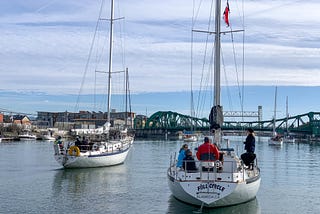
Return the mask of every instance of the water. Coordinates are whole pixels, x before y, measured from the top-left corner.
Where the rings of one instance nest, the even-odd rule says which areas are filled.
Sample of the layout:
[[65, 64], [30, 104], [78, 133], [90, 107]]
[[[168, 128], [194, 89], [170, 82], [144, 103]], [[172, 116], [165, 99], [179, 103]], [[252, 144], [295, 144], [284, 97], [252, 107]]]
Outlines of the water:
[[[54, 161], [52, 143], [41, 141], [24, 141], [20, 142], [0, 143], [0, 213], [139, 213], [192, 213], [200, 208], [180, 202], [173, 198], [167, 184], [166, 171], [169, 164], [169, 155], [178, 150], [182, 142], [150, 141], [136, 141], [124, 164], [112, 167], [89, 169], [64, 170]], [[320, 209], [319, 193], [320, 189], [320, 173], [319, 169], [320, 155], [320, 144], [284, 144], [281, 148], [269, 146], [264, 139], [257, 139], [256, 151], [262, 174], [261, 186], [256, 199], [247, 203], [231, 207], [212, 209], [204, 209], [202, 213], [243, 213], [247, 214], [256, 213], [318, 213]], [[242, 143], [238, 147], [242, 153]]]

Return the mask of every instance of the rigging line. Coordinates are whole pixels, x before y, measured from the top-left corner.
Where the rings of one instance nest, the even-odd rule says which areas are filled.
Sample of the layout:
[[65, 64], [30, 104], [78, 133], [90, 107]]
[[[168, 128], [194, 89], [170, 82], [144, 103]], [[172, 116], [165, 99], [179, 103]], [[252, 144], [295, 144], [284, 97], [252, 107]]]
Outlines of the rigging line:
[[[96, 48], [95, 65], [95, 78], [97, 77], [97, 73], [104, 73], [102, 72], [97, 72], [99, 71], [98, 67], [102, 61], [104, 55], [103, 54], [106, 48], [108, 41], [106, 36], [100, 36], [100, 34], [99, 33], [97, 34], [99, 38], [96, 40], [99, 41], [95, 43], [99, 44], [102, 43], [101, 48], [101, 49]], [[99, 106], [98, 104], [98, 99], [96, 99], [98, 92], [99, 87], [96, 86], [98, 86], [97, 79], [95, 79], [94, 86], [94, 109], [97, 110], [103, 108], [100, 106], [104, 106], [101, 102]], [[99, 31], [99, 29], [97, 30]], [[99, 26], [100, 28], [100, 25]]]
[[193, 95], [193, 30], [192, 32], [194, 24], [195, 4], [195, 0], [193, 0], [193, 9], [191, 23], [191, 42], [190, 47], [191, 51], [190, 56], [190, 81], [191, 87], [190, 85], [191, 90], [190, 95], [190, 108], [191, 106], [190, 112], [191, 116], [194, 116], [195, 114], [194, 110]]
[[129, 106], [129, 110], [131, 114], [131, 94], [129, 80], [129, 72], [127, 72], [127, 86], [128, 92]]
[[242, 97], [240, 87], [239, 74], [238, 69], [238, 65], [236, 57], [236, 52], [235, 47], [234, 38], [232, 30], [232, 27], [230, 23], [231, 34], [231, 38], [233, 50], [233, 55], [235, 66], [236, 77], [238, 89], [239, 94], [240, 104], [242, 103]]
[[[244, 23], [244, 19], [243, 21], [244, 16], [241, 16], [241, 10], [239, 8], [238, 1], [235, 1], [235, 4], [237, 9], [236, 10], [238, 13], [237, 17], [238, 16], [240, 20], [240, 23]], [[244, 2], [243, 4], [244, 0], [240, 1], [242, 2], [241, 7], [242, 5], [242, 14], [244, 11]], [[233, 12], [235, 11], [234, 9]]]
[[224, 74], [225, 80], [227, 87], [226, 86], [227, 90], [227, 93], [229, 104], [231, 110], [233, 109], [232, 98], [231, 100], [231, 95], [229, 87], [229, 84], [227, 76], [226, 68], [224, 58], [223, 52], [221, 47], [221, 59], [222, 61]]
[[95, 36], [96, 38], [97, 31], [99, 24], [99, 19], [101, 18], [102, 10], [104, 4], [104, 0], [102, 0], [101, 3], [99, 14], [95, 29], [94, 35], [92, 40], [91, 45], [89, 52], [89, 55], [86, 64], [84, 73], [81, 84], [78, 95], [76, 102], [75, 108], [75, 112], [79, 107], [80, 95], [82, 91], [85, 80], [86, 75], [88, 70], [89, 64], [95, 41]]
[[54, 0], [52, 1], [51, 1], [37, 9], [35, 12], [36, 13], [38, 13], [47, 8], [53, 4], [57, 1], [59, 0]]
[[[197, 12], [194, 11], [196, 11], [195, 7], [196, 8], [195, 0], [193, 0], [193, 8], [191, 28], [191, 42], [190, 49], [191, 47], [190, 61], [190, 65], [191, 69], [190, 70], [191, 75], [190, 80], [191, 87], [190, 100], [190, 112], [191, 116], [196, 116], [194, 100], [193, 87], [193, 56], [194, 34], [193, 30], [195, 25], [195, 20], [197, 19], [196, 17], [198, 16], [201, 5], [202, 0], [201, 1], [197, 9]], [[195, 15], [196, 13], [197, 15], [197, 16]]]
[[[210, 61], [208, 64], [206, 75], [204, 78], [204, 83], [206, 83], [203, 87], [203, 92], [201, 97], [199, 111], [200, 112], [203, 114], [204, 110], [204, 108], [206, 105], [206, 101], [209, 100], [213, 100], [213, 93], [212, 89], [214, 89], [211, 87], [213, 82], [213, 73], [212, 69], [213, 69], [214, 53], [214, 48], [211, 48], [211, 53], [210, 58], [209, 56]], [[208, 94], [209, 98], [210, 99], [206, 99]], [[212, 105], [212, 103], [209, 104]]]
[[94, 109], [97, 110], [96, 107], [96, 83], [97, 77], [96, 79], [97, 75], [97, 72], [95, 72], [94, 86], [94, 102], [93, 106], [94, 104]]
[[272, 7], [262, 10], [258, 11], [253, 12], [255, 13], [249, 13], [251, 14], [246, 17], [248, 17], [255, 16], [253, 15], [259, 14], [266, 13], [273, 10], [281, 9], [283, 7], [289, 6], [294, 4], [298, 2], [305, 2], [305, 0], [297, 0], [295, 1], [282, 4]]
[[[194, 20], [194, 22], [192, 24], [192, 29], [193, 29], [195, 24], [195, 20], [197, 20], [201, 6], [202, 2], [202, 0], [200, 1], [195, 17], [193, 14]], [[193, 5], [193, 8], [195, 8], [195, 0], [193, 2], [194, 7]]]
[[[244, 82], [245, 77], [244, 73], [245, 65], [245, 45], [244, 47], [245, 41], [245, 30], [244, 30], [242, 36], [242, 100], [241, 104], [242, 120], [243, 123], [244, 119], [244, 94], [245, 96], [244, 89], [245, 91]], [[242, 0], [242, 29], [246, 29], [245, 28], [245, 17], [244, 4], [244, 0]]]
[[[208, 46], [209, 35], [208, 34], [205, 43], [205, 45], [202, 69], [201, 69], [202, 71], [200, 83], [200, 87], [198, 93], [197, 107], [196, 110], [198, 116], [202, 110], [200, 109], [201, 105], [203, 110], [204, 106], [203, 104], [206, 96], [203, 91], [205, 91], [202, 86], [203, 86], [204, 78], [204, 70], [206, 62], [206, 58], [207, 54]], [[212, 10], [213, 4], [211, 1], [210, 17], [209, 15], [209, 18], [208, 29], [210, 29], [213, 9]], [[198, 15], [202, 4], [202, 0], [201, 0], [199, 4], [199, 6], [197, 12], [197, 17]], [[193, 26], [195, 23], [194, 21]], [[203, 96], [200, 95], [203, 94]], [[202, 106], [201, 104], [202, 102]]]
[[124, 31], [125, 27], [125, 23], [124, 21], [122, 25], [122, 22], [120, 20], [125, 18], [123, 17], [121, 17], [120, 2], [119, 0], [119, 3], [117, 5], [117, 10], [120, 18], [119, 19], [119, 36], [120, 44], [122, 52], [121, 58], [122, 62], [122, 67], [123, 65], [122, 69], [125, 70], [126, 65], [125, 58], [126, 60], [125, 53], [125, 32], [124, 34], [125, 30]]
[[[197, 108], [196, 108], [198, 113], [200, 110], [200, 100], [202, 88], [203, 81], [204, 75], [204, 69], [206, 61], [207, 51], [208, 47], [208, 43], [210, 34], [207, 34], [205, 44], [205, 48], [203, 60], [202, 69], [202, 73], [200, 83], [200, 88], [198, 94], [199, 100], [198, 98]], [[212, 18], [213, 8], [213, 4], [214, 6], [213, 0], [211, 2], [210, 12], [208, 22], [208, 26], [207, 31], [211, 30], [210, 29]]]
[[232, 25], [230, 22], [230, 26], [229, 24], [231, 31], [230, 30], [231, 35], [231, 39], [233, 51], [233, 56], [235, 65], [236, 77], [238, 90], [239, 94], [238, 94], [240, 101], [240, 106], [242, 106], [243, 100], [241, 93], [240, 87], [239, 74], [238, 69], [238, 65], [236, 57], [236, 51], [235, 46], [234, 37], [232, 29]]

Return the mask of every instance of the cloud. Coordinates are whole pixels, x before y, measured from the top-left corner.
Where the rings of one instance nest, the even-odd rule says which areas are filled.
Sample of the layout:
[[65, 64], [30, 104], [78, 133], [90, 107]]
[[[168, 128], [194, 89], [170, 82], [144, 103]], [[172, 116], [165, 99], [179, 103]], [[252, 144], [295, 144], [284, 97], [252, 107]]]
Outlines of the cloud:
[[[1, 71], [0, 89], [12, 91], [18, 90], [35, 91], [51, 94], [77, 94], [81, 83], [98, 15], [100, 1], [83, 0], [79, 1], [75, 0], [63, 1], [59, 0], [23, 1], [14, 0], [12, 1], [1, 1], [0, 5], [2, 34], [0, 38], [1, 50], [0, 73]], [[265, 1], [245, 1], [245, 70], [246, 84], [251, 85], [285, 85], [320, 85], [319, 64], [319, 38], [320, 16], [317, 12], [320, 6], [316, 0], [304, 1]], [[116, 17], [125, 17], [125, 22], [120, 21], [125, 31], [123, 47], [115, 46], [115, 52], [124, 47], [126, 51], [125, 61], [130, 73], [130, 88], [133, 93], [152, 92], [185, 91], [190, 89], [191, 51], [191, 22], [193, 10], [191, 1], [173, 1], [167, 0], [161, 1], [147, 0], [139, 1], [123, 0], [120, 5], [116, 5]], [[233, 66], [232, 46], [230, 42], [230, 35], [224, 35], [223, 43], [224, 65], [227, 69]], [[234, 29], [241, 29], [241, 20], [237, 15], [242, 15], [241, 11], [242, 5], [236, 2], [230, 2], [231, 12], [231, 19]], [[194, 45], [194, 65], [200, 65], [199, 69], [194, 73], [194, 84], [199, 88], [200, 80], [201, 58], [202, 46]], [[202, 30], [207, 20], [207, 15], [194, 11], [198, 18], [197, 27]], [[234, 35], [234, 39], [238, 54], [242, 48], [242, 34]], [[222, 84], [237, 85], [236, 75], [233, 71], [228, 74], [228, 82]], [[114, 65], [120, 68], [123, 60], [116, 55]], [[88, 86], [95, 80], [91, 79], [86, 82], [88, 87], [85, 91], [93, 90]], [[201, 36], [196, 35], [194, 39], [199, 42]], [[242, 63], [239, 58], [238, 63]]]

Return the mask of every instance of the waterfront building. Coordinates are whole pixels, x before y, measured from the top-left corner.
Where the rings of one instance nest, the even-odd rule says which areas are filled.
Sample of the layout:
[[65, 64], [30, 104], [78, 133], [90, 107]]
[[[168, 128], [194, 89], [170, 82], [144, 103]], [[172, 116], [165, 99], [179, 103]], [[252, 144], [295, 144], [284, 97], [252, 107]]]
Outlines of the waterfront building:
[[[101, 126], [106, 123], [108, 113], [99, 111], [100, 112], [90, 111], [80, 111], [76, 113], [67, 111], [63, 112], [43, 112], [37, 111], [37, 122], [38, 126], [46, 127], [50, 128], [51, 127], [55, 127], [60, 129], [81, 128], [95, 128]], [[133, 121], [135, 117], [135, 113], [131, 112], [117, 112], [113, 109], [110, 114], [110, 121], [112, 126], [126, 126], [129, 128], [133, 128]]]

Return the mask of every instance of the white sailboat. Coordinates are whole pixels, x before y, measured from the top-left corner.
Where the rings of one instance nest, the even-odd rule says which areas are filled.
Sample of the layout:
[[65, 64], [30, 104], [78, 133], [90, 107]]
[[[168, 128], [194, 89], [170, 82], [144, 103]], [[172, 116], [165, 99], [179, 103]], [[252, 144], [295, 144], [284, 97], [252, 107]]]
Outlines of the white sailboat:
[[18, 138], [21, 140], [36, 140], [37, 136], [36, 138], [36, 135], [32, 134], [31, 131], [27, 130], [23, 130], [23, 131], [22, 133], [18, 135]]
[[44, 130], [38, 130], [41, 132], [37, 135], [37, 139], [48, 141], [54, 141], [55, 139], [55, 137], [53, 135], [53, 131], [46, 129], [42, 129]]
[[288, 97], [286, 97], [286, 133], [283, 140], [284, 143], [295, 143], [295, 139], [294, 136], [290, 135], [288, 125], [289, 116], [288, 107]]
[[61, 146], [58, 141], [55, 142], [54, 147], [55, 152], [54, 156], [57, 162], [65, 168], [77, 168], [100, 167], [122, 164], [125, 160], [132, 146], [133, 140], [133, 136], [129, 136], [126, 129], [120, 130], [110, 126], [111, 96], [111, 86], [112, 64], [113, 38], [113, 27], [115, 19], [114, 16], [114, 1], [111, 0], [110, 28], [109, 41], [109, 55], [108, 78], [108, 99], [107, 104], [108, 112], [107, 121], [104, 126], [94, 129], [88, 129], [74, 130], [86, 140], [90, 139], [90, 143], [77, 144], [73, 143], [68, 145]]
[[272, 122], [273, 131], [273, 135], [272, 137], [268, 139], [268, 143], [269, 145], [280, 146], [283, 144], [283, 138], [279, 135], [277, 134], [276, 129], [276, 123], [275, 125], [276, 119], [276, 115], [277, 99], [277, 86], [275, 89], [275, 96], [274, 109], [273, 124]]
[[[168, 183], [170, 189], [174, 197], [186, 203], [204, 207], [213, 207], [228, 206], [246, 202], [255, 198], [260, 186], [260, 170], [257, 165], [257, 160], [252, 167], [247, 167], [243, 164], [242, 160], [238, 157], [233, 148], [230, 148], [227, 142], [227, 147], [218, 149], [223, 158], [212, 162], [196, 161], [197, 170], [189, 171], [176, 167], [176, 156], [171, 157], [170, 165], [167, 171]], [[223, 32], [220, 31], [221, 5], [221, 0], [216, 0], [215, 21], [215, 32], [207, 32], [215, 35], [214, 74], [214, 106], [211, 111], [209, 119], [215, 135], [213, 140], [219, 145], [221, 145], [221, 128], [223, 121], [222, 107], [220, 103], [220, 37]], [[206, 171], [201, 168], [204, 166], [211, 169]]]
[[198, 134], [192, 131], [185, 131], [184, 133], [183, 131], [183, 135], [182, 138], [183, 136], [183, 141], [186, 142], [197, 142], [198, 140]]

